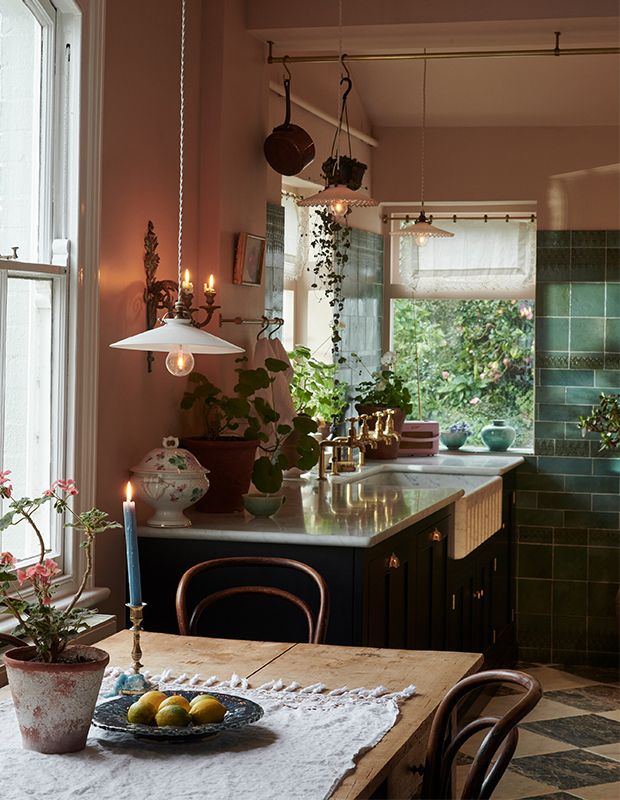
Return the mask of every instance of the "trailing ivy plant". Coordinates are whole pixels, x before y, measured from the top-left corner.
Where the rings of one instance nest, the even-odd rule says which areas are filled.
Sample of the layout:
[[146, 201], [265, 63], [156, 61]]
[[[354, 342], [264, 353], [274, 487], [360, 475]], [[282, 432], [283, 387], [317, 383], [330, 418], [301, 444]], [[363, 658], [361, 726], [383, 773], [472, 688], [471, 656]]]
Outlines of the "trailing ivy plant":
[[585, 437], [586, 431], [599, 433], [601, 442], [601, 450], [617, 449], [620, 445], [620, 395], [601, 393], [599, 405], [592, 408], [591, 414], [586, 417], [580, 415], [578, 425]]

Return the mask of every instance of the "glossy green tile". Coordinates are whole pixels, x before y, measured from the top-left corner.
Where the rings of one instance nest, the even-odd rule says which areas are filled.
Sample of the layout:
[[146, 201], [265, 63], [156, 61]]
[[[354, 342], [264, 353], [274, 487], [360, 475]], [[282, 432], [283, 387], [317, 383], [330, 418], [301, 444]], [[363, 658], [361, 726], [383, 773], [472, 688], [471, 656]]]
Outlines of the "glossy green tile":
[[529, 526], [520, 525], [517, 529], [517, 535], [518, 541], [522, 543], [551, 544], [553, 535], [553, 527]]
[[553, 628], [552, 645], [554, 649], [569, 650], [580, 650], [585, 651], [587, 648], [587, 625], [585, 613], [585, 602], [584, 605], [584, 611], [581, 617], [553, 615]]
[[599, 317], [582, 317], [578, 318], [571, 318], [570, 325], [570, 352], [602, 352], [604, 349], [604, 342], [605, 332], [604, 319]]
[[523, 613], [518, 615], [517, 628], [517, 634], [520, 647], [529, 648], [541, 648], [550, 646], [551, 640], [551, 616], [548, 614], [529, 614]]
[[579, 494], [575, 493], [555, 492], [549, 493], [541, 492], [538, 496], [538, 509], [575, 509], [590, 510], [592, 501], [592, 496], [587, 493]]
[[606, 230], [596, 231], [586, 230], [588, 231], [571, 231], [571, 248], [587, 248], [589, 247], [604, 248], [607, 242]]
[[520, 489], [526, 490], [547, 491], [564, 491], [564, 476], [558, 475], [526, 474], [524, 473], [517, 476], [516, 486]]
[[[593, 371], [587, 370], [544, 369], [542, 369], [540, 379], [541, 385], [548, 386], [563, 386], [567, 387], [574, 386], [593, 386], [595, 378]], [[599, 387], [608, 384], [598, 383]]]
[[570, 296], [570, 313], [572, 317], [591, 317], [604, 316], [605, 312], [605, 283], [581, 283], [572, 286]]
[[607, 529], [589, 529], [588, 534], [588, 543], [590, 547], [607, 547], [620, 548], [620, 531], [616, 531]]
[[520, 577], [527, 578], [550, 578], [552, 574], [552, 547], [548, 545], [518, 544], [518, 562], [519, 566], [518, 573]]
[[564, 247], [559, 247], [541, 248], [536, 255], [537, 261], [536, 265], [537, 269], [537, 280], [541, 278], [547, 268], [566, 267], [566, 279], [568, 279], [570, 263], [571, 263], [571, 251], [569, 246]]
[[[559, 386], [544, 387], [535, 387], [535, 400], [539, 403], [564, 403], [567, 398], [566, 395], [566, 388]], [[568, 402], [574, 402], [572, 399]]]
[[538, 493], [535, 491], [527, 491], [517, 490], [515, 503], [516, 507], [527, 508], [537, 508], [537, 503]]
[[570, 365], [570, 361], [568, 352], [551, 353], [547, 353], [540, 351], [536, 352], [535, 360], [537, 368], [542, 369], [568, 369]]
[[594, 385], [603, 389], [609, 389], [620, 388], [620, 374], [618, 371], [608, 370], [596, 370], [594, 376]]
[[616, 494], [594, 494], [592, 497], [592, 510], [606, 512], [620, 512], [620, 495]]
[[570, 387], [565, 390], [566, 398], [567, 403], [576, 405], [581, 404], [594, 405], [599, 403], [601, 390], [596, 387], [581, 388], [583, 387]]
[[615, 354], [605, 353], [604, 370], [615, 371], [620, 371], [620, 354], [616, 353]]
[[533, 663], [548, 664], [552, 661], [550, 644], [546, 647], [523, 647], [520, 642], [519, 651], [519, 659], [528, 663]]
[[597, 458], [592, 458], [593, 475], [603, 475], [616, 476], [620, 475], [620, 459], [616, 458], [611, 459]]
[[535, 438], [534, 443], [534, 452], [538, 455], [548, 456], [551, 455], [551, 456], [555, 455], [555, 439], [541, 439]]
[[538, 318], [543, 317], [557, 317], [568, 316], [570, 305], [570, 283], [543, 283], [538, 285], [536, 295], [536, 315]]
[[614, 283], [608, 282], [606, 285], [606, 317], [620, 317], [620, 283]]
[[535, 420], [534, 432], [535, 438], [546, 439], [553, 438], [551, 439], [564, 438], [564, 423], [560, 421], [549, 421]]
[[539, 460], [539, 471], [544, 473], [548, 472], [552, 473], [570, 475], [588, 475], [592, 474], [592, 462], [588, 459], [557, 457], [541, 457]]
[[[567, 248], [570, 246], [571, 238], [571, 231], [553, 231], [537, 230], [537, 247], [546, 248], [555, 248], [562, 247]], [[609, 246], [609, 240], [607, 237], [607, 242]]]
[[564, 522], [564, 511], [555, 509], [534, 509], [516, 508], [516, 522], [520, 525], [532, 525], [558, 527], [563, 526]]
[[571, 666], [591, 664], [590, 654], [585, 650], [553, 648], [552, 657], [550, 660], [555, 664]]
[[606, 583], [588, 582], [588, 616], [594, 616], [613, 617], [615, 614], [615, 605], [618, 586], [614, 583]]
[[581, 617], [585, 616], [587, 608], [587, 590], [588, 584], [584, 581], [573, 581], [556, 580], [551, 581], [553, 588], [553, 611], [554, 615], [559, 614], [567, 616], [577, 616]]
[[605, 248], [599, 248], [591, 247], [589, 248], [571, 248], [571, 282], [603, 282], [605, 279], [606, 271], [605, 267], [606, 259], [606, 252]]
[[555, 453], [556, 456], [580, 457], [590, 457], [590, 442], [575, 438], [558, 441], [556, 442]]
[[605, 337], [605, 353], [620, 353], [620, 319], [610, 319], [612, 318], [606, 320]]
[[588, 580], [593, 581], [618, 583], [620, 574], [620, 554], [617, 548], [591, 547], [588, 550]]
[[571, 512], [571, 524], [575, 526], [581, 527], [618, 530], [618, 514], [598, 511], [582, 511], [576, 510]]
[[569, 365], [570, 369], [580, 370], [585, 369], [593, 370], [605, 368], [605, 354], [601, 352], [594, 353], [590, 352], [571, 352], [569, 359]]
[[537, 319], [536, 328], [536, 344], [537, 350], [544, 351], [564, 351], [568, 350], [569, 336], [569, 319], [566, 317], [543, 317]]
[[566, 491], [575, 492], [608, 493], [617, 493], [620, 489], [620, 482], [619, 478], [595, 476], [597, 477], [575, 476], [567, 476], [564, 478]]
[[557, 580], [586, 580], [588, 567], [587, 548], [574, 546], [556, 545], [553, 549], [553, 578]]
[[600, 617], [596, 616], [588, 618], [588, 650], [593, 651], [618, 652], [618, 624], [615, 616], [605, 617]]
[[538, 404], [536, 419], [543, 421], [568, 421], [577, 420], [579, 416], [590, 412], [591, 406], [579, 405], [547, 404]]
[[551, 605], [553, 580], [518, 579], [517, 583], [517, 609], [518, 613], [530, 613], [547, 614]]
[[616, 248], [620, 247], [620, 230], [610, 230], [606, 231], [606, 244], [607, 248]]
[[[558, 528], [554, 530], [553, 541], [554, 545], [585, 546], [588, 544], [588, 533], [587, 529], [573, 528]], [[572, 523], [569, 515], [567, 522], [568, 524]]]

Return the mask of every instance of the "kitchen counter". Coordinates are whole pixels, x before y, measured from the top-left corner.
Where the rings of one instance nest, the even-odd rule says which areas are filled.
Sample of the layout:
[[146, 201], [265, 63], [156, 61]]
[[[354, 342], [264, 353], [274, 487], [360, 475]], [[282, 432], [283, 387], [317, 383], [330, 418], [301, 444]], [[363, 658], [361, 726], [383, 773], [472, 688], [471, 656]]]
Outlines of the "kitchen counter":
[[[189, 512], [193, 525], [188, 528], [156, 528], [141, 526], [138, 533], [143, 538], [187, 539], [298, 544], [317, 544], [335, 546], [372, 547], [411, 525], [456, 502], [464, 495], [472, 476], [502, 476], [523, 462], [522, 456], [484, 453], [443, 453], [430, 457], [411, 457], [382, 462], [370, 462], [359, 472], [330, 477], [328, 481], [320, 482], [314, 477], [284, 481], [283, 490], [286, 502], [273, 518], [255, 518], [245, 512], [233, 514], [204, 514]], [[365, 484], [362, 479], [378, 476], [389, 471], [414, 474], [455, 475], [455, 484], [417, 487], [406, 482], [393, 480], [391, 485]]]

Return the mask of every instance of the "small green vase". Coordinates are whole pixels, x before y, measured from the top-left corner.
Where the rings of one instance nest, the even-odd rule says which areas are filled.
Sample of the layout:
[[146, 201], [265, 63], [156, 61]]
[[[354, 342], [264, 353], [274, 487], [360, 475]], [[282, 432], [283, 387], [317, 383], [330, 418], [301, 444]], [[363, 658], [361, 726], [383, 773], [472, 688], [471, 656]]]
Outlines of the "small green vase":
[[493, 420], [491, 424], [484, 427], [481, 432], [481, 438], [488, 449], [492, 451], [505, 451], [511, 446], [515, 439], [516, 435], [515, 429], [506, 424], [504, 420]]

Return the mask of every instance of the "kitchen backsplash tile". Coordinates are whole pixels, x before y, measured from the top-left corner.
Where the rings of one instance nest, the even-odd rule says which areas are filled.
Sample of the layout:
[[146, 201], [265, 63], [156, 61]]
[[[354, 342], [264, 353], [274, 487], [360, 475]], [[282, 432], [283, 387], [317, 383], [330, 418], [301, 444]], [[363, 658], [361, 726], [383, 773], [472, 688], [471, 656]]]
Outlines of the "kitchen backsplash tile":
[[535, 456], [529, 456], [517, 476], [516, 512], [518, 551], [517, 565], [518, 587], [517, 613], [520, 656], [534, 660], [585, 663], [601, 666], [617, 664], [618, 642], [615, 626], [615, 606], [620, 576], [620, 458], [612, 451], [600, 451], [599, 434], [588, 433], [583, 437], [576, 420], [598, 402], [601, 391], [616, 392], [620, 389], [620, 231], [538, 231], [537, 244], [537, 303]]

